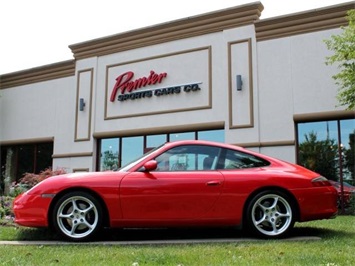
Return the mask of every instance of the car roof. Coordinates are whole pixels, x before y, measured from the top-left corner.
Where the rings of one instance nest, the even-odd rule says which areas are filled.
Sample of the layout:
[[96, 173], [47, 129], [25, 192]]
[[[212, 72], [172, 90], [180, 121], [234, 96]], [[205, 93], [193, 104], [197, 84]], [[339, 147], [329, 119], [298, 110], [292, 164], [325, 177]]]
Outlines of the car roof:
[[190, 145], [203, 145], [220, 147], [244, 150], [247, 150], [239, 146], [231, 144], [229, 144], [218, 142], [203, 140], [178, 140], [176, 141], [168, 142], [165, 144], [171, 146]]

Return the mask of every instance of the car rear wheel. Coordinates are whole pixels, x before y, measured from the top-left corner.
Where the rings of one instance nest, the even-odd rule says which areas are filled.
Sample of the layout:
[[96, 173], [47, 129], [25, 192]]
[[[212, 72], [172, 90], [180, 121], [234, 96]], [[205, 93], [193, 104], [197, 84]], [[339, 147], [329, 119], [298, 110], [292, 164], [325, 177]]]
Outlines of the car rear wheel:
[[265, 191], [256, 195], [250, 202], [247, 209], [246, 218], [247, 225], [251, 232], [256, 235], [265, 238], [280, 238], [286, 236], [294, 226], [294, 209], [292, 201], [286, 194], [276, 191]]
[[76, 192], [71, 192], [61, 197], [55, 205], [53, 213], [53, 224], [55, 229], [66, 239], [74, 241], [85, 241], [91, 238], [101, 229], [103, 212], [100, 204], [95, 197], [90, 194], [85, 192], [78, 191]]

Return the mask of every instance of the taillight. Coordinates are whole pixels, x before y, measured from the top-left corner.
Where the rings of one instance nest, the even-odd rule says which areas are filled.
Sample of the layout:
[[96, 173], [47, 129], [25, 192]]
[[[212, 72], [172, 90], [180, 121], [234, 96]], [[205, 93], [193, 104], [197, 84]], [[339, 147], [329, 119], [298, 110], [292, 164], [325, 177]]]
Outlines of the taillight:
[[313, 186], [316, 187], [331, 186], [331, 184], [328, 180], [328, 179], [322, 176], [320, 176], [318, 177], [311, 180], [313, 181], [311, 181]]

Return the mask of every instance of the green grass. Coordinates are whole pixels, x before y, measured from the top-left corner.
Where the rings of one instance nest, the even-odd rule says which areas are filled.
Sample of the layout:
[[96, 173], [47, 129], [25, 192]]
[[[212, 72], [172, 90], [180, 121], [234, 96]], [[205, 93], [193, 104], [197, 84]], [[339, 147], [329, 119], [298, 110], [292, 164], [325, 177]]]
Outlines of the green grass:
[[[44, 245], [15, 246], [7, 245], [0, 245], [0, 265], [140, 265], [185, 265], [313, 265], [335, 266], [350, 265], [355, 265], [355, 216], [340, 216], [332, 220], [326, 220], [297, 224], [294, 232], [294, 236], [317, 236], [322, 240], [302, 241], [274, 240], [263, 240], [229, 243], [145, 245], [103, 245], [99, 243], [93, 244], [79, 244], [48, 246]], [[157, 237], [156, 234], [163, 234], [163, 238], [173, 238], [184, 233], [183, 238], [189, 238], [190, 234], [207, 238], [218, 238], [218, 229], [210, 234], [205, 231], [194, 230], [168, 231], [153, 230], [152, 236], [148, 230], [135, 232], [111, 231], [104, 239], [119, 241], [124, 240]], [[55, 238], [48, 230], [8, 227], [0, 227], [0, 240], [46, 240]], [[220, 230], [221, 237], [231, 234], [236, 238], [242, 239], [240, 232], [231, 230]], [[123, 236], [119, 235], [123, 232]]]

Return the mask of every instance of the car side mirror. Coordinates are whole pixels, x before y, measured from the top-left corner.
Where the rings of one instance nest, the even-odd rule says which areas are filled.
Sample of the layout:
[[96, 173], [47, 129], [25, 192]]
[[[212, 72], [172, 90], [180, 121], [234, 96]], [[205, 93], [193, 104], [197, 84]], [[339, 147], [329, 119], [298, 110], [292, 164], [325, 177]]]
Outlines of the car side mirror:
[[157, 161], [153, 160], [149, 160], [151, 161], [146, 162], [143, 166], [145, 170], [146, 171], [148, 172], [153, 171], [157, 169]]

